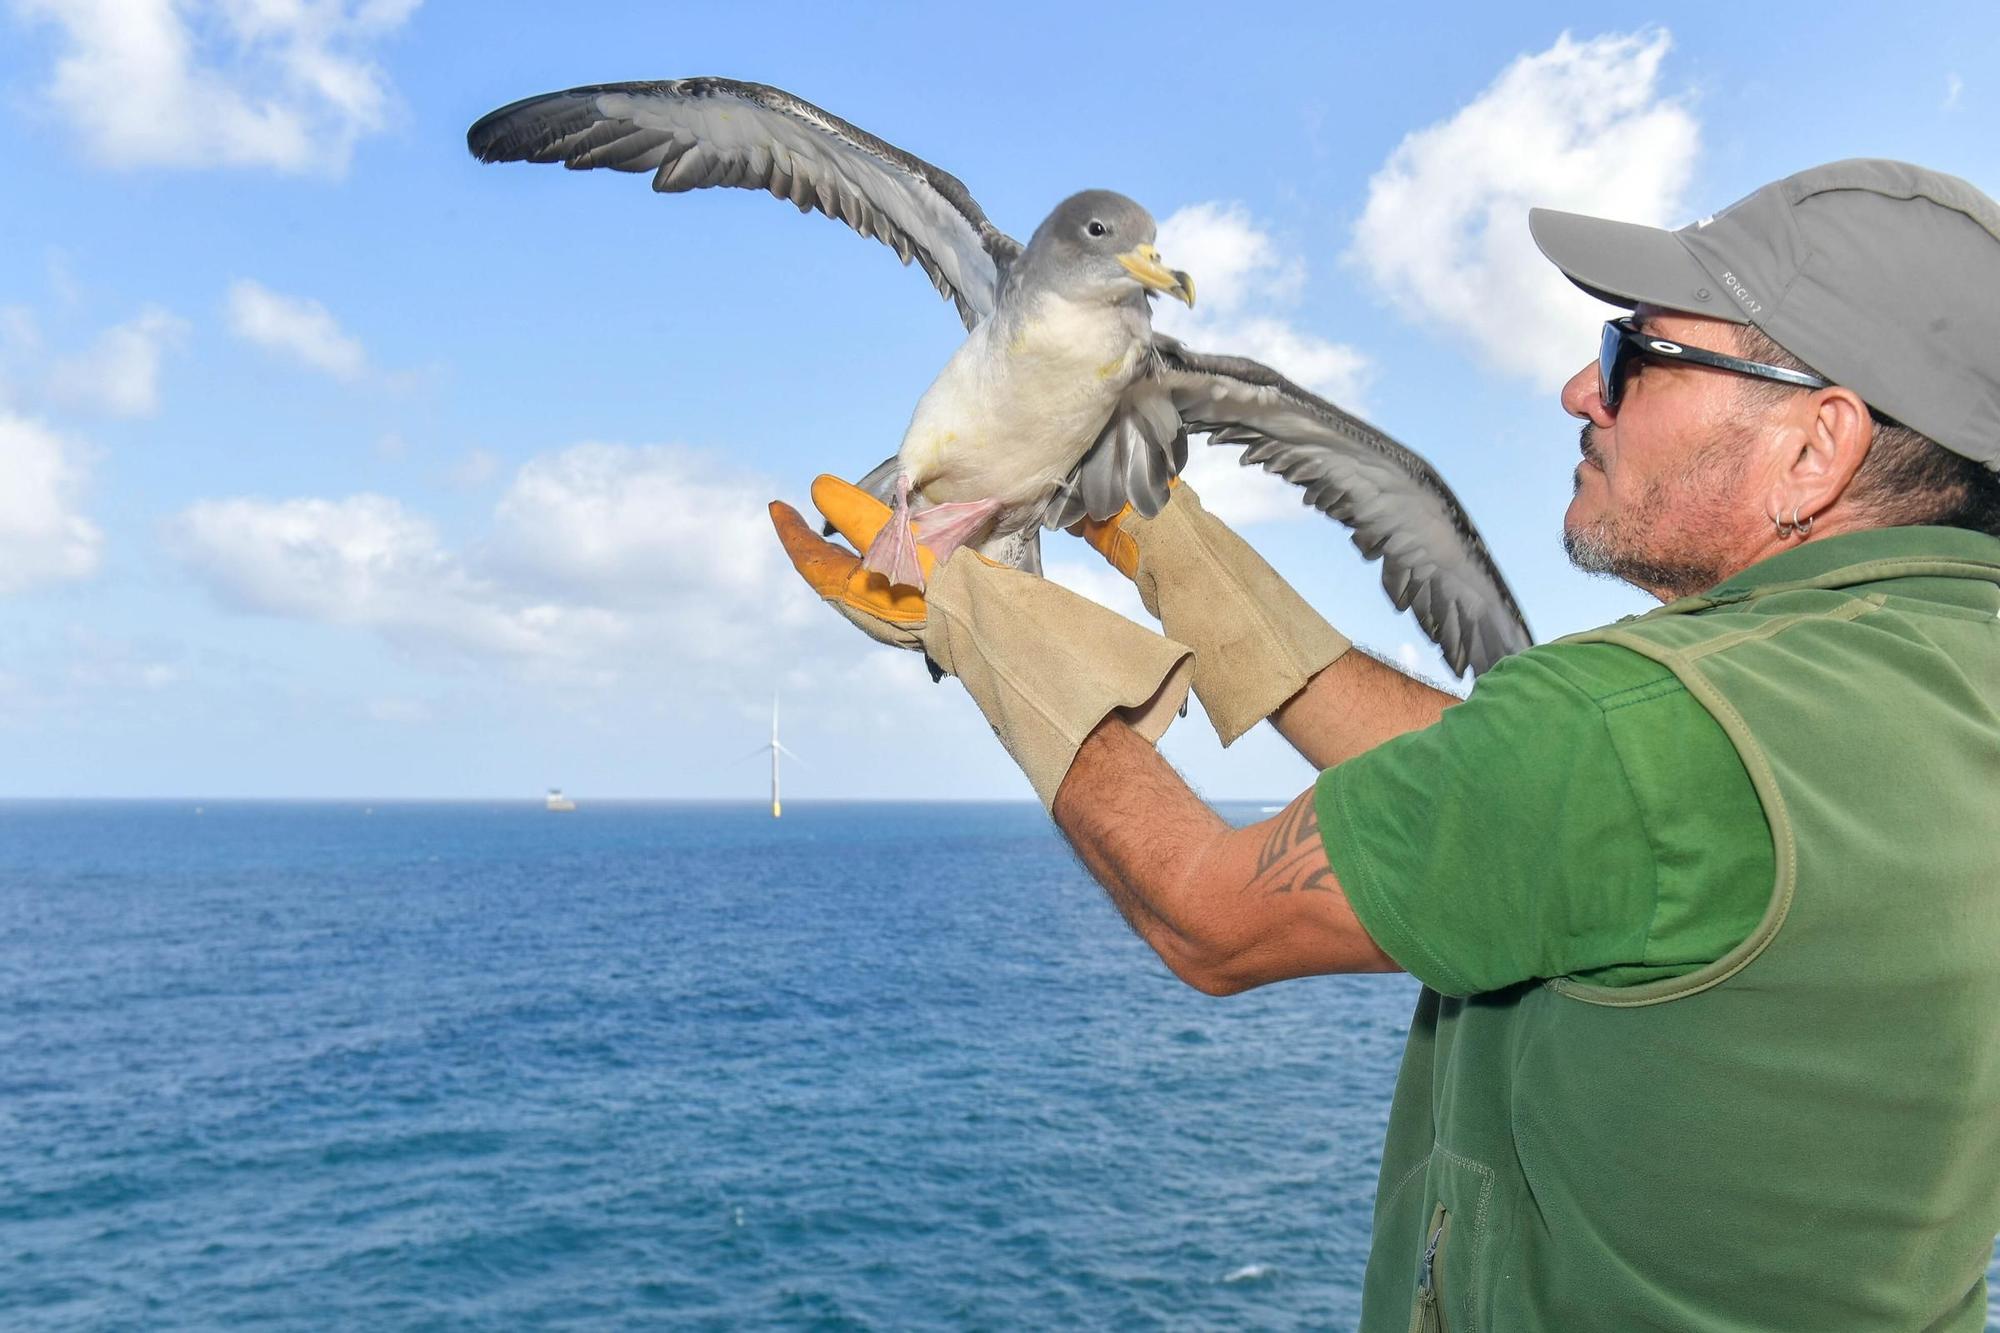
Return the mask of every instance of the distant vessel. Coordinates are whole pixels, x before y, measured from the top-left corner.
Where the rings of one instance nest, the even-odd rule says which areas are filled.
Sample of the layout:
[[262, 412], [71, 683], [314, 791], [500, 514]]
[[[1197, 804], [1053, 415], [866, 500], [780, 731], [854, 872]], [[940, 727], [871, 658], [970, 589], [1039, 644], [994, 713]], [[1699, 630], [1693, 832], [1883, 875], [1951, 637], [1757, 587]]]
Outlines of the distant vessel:
[[562, 812], [573, 811], [577, 808], [573, 800], [566, 798], [560, 788], [550, 788], [546, 797], [546, 810], [553, 812]]

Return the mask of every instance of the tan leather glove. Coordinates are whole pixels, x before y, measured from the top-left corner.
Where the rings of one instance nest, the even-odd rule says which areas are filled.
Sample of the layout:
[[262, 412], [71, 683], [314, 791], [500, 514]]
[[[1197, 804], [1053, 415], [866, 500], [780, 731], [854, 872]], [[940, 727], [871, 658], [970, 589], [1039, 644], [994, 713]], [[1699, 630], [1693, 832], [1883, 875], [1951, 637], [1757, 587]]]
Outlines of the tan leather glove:
[[[859, 556], [818, 536], [790, 506], [773, 501], [769, 510], [787, 555], [806, 582], [842, 616], [880, 642], [923, 651], [938, 668], [960, 679], [1045, 806], [1050, 806], [1084, 739], [1108, 715], [1117, 710], [1143, 739], [1155, 742], [1173, 720], [1187, 693], [1192, 669], [1191, 651], [1047, 580], [999, 565], [965, 549], [938, 566], [916, 527], [927, 591], [891, 586], [885, 577], [862, 569]], [[823, 475], [812, 484], [813, 501], [840, 534], [865, 553], [892, 514], [886, 505], [840, 479]]]
[[1190, 485], [1176, 483], [1166, 506], [1152, 519], [1141, 518], [1129, 506], [1105, 522], [1086, 520], [1071, 528], [1133, 581], [1147, 610], [1159, 618], [1165, 635], [1195, 650], [1193, 687], [1225, 747], [1278, 709], [1315, 674], [1350, 650], [1352, 642], [1329, 624], [1239, 536], [1204, 509]]

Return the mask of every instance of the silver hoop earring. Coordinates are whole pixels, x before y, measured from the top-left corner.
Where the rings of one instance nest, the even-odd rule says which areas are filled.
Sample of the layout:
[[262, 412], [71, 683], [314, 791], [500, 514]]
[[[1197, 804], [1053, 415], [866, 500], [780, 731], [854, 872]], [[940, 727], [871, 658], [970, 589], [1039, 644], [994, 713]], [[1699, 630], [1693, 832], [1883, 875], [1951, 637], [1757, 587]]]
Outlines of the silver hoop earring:
[[1775, 515], [1767, 512], [1767, 518], [1773, 523], [1775, 535], [1782, 540], [1792, 534], [1792, 526]]
[[1800, 517], [1801, 504], [1795, 504], [1789, 526], [1794, 533], [1803, 539], [1810, 534], [1813, 522], [1813, 516], [1806, 516], [1802, 521]]

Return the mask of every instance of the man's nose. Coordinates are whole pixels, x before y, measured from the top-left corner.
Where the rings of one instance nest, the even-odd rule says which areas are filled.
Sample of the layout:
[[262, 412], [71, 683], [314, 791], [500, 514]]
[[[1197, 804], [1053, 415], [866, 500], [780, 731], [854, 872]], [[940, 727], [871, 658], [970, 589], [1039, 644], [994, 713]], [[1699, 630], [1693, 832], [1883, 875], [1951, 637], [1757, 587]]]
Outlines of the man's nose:
[[1607, 428], [1613, 424], [1614, 417], [1603, 405], [1597, 364], [1593, 361], [1580, 369], [1566, 382], [1561, 391], [1560, 400], [1564, 411], [1573, 417], [1588, 420], [1601, 428]]

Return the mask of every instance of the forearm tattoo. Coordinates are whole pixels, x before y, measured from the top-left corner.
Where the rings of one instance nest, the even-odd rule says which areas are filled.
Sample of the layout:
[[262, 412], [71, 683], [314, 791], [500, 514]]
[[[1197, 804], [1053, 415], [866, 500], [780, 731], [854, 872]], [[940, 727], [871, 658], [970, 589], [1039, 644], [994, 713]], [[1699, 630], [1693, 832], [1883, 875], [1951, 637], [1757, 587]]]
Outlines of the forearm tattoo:
[[1261, 848], [1251, 883], [1253, 890], [1274, 894], [1295, 892], [1332, 892], [1338, 889], [1319, 834], [1312, 790], [1306, 791], [1271, 822], [1269, 834]]

